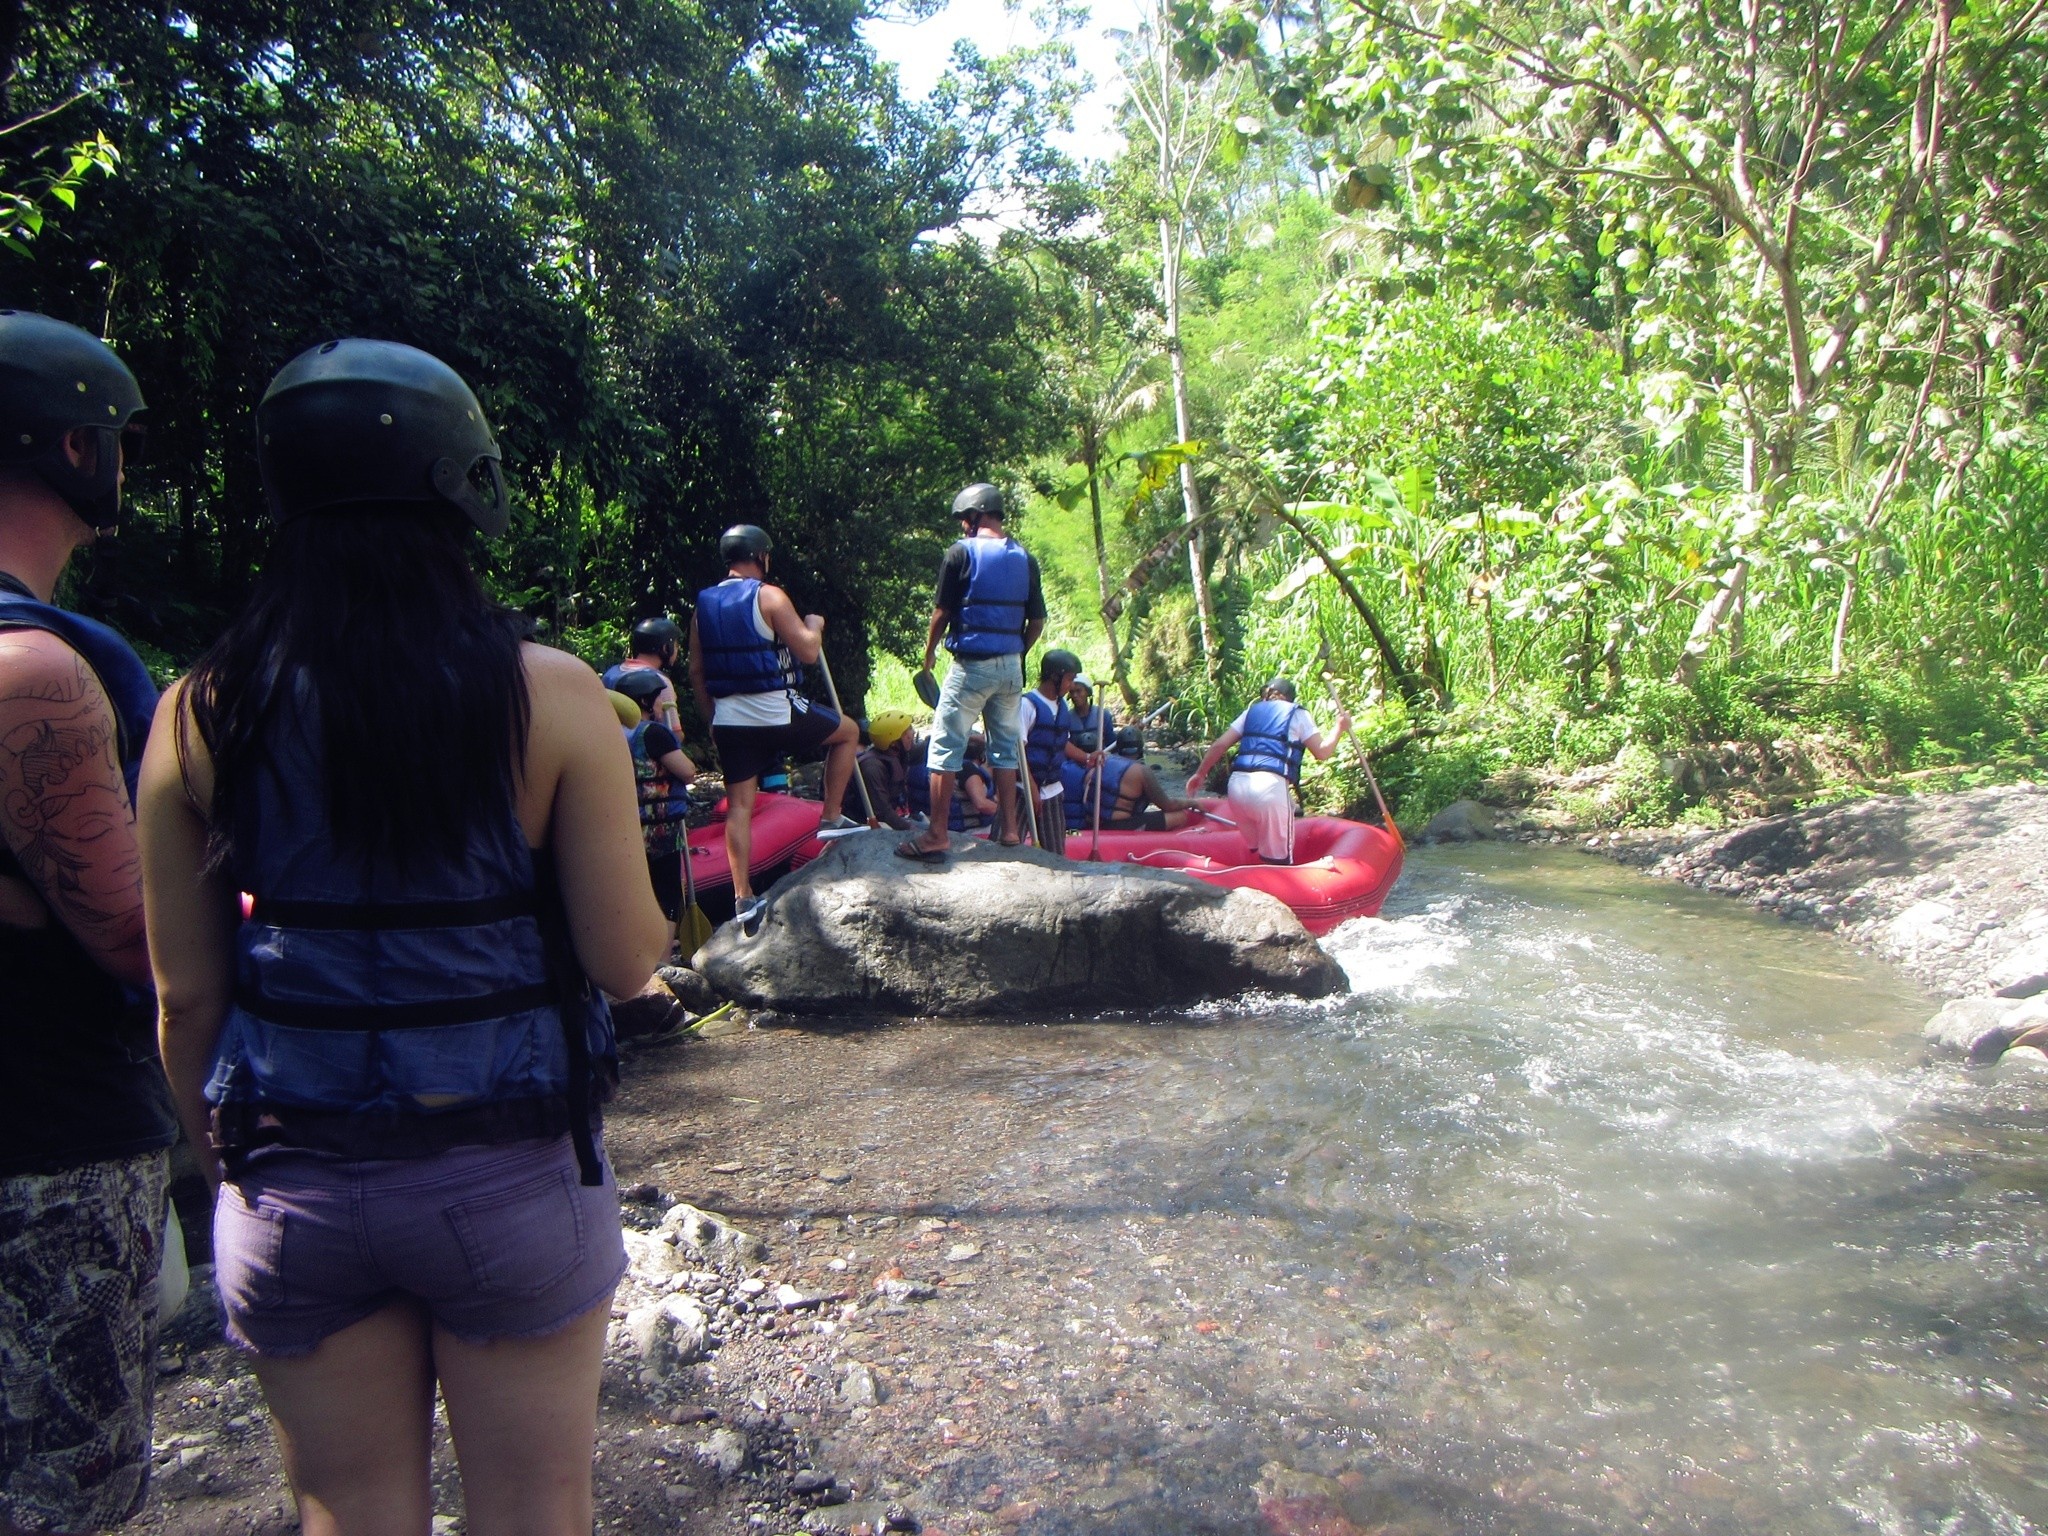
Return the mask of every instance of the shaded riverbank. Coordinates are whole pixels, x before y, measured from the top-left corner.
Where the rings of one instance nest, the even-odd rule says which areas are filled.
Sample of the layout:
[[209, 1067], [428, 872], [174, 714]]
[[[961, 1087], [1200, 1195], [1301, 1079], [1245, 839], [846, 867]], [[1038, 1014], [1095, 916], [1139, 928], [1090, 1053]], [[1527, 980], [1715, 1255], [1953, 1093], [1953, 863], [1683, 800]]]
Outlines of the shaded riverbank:
[[[894, 1026], [859, 1032], [747, 1031], [638, 1051], [610, 1136], [625, 1182], [654, 1185], [647, 1226], [672, 1196], [721, 1211], [769, 1245], [754, 1274], [703, 1268], [686, 1282], [724, 1342], [654, 1388], [623, 1358], [608, 1379], [598, 1480], [602, 1531], [821, 1532], [904, 1514], [932, 1532], [1446, 1535], [1450, 1533], [2016, 1531], [2048, 1523], [2043, 1180], [2039, 1077], [1928, 1064], [1916, 1033], [1932, 1001], [1884, 967], [1736, 905], [1568, 852], [1507, 846], [1419, 854], [1383, 921], [1351, 924], [1330, 940], [1358, 990], [1322, 1004], [1246, 1002], [1178, 1022]], [[218, 1445], [160, 1484], [155, 1530], [277, 1530], [274, 1462], [252, 1400], [202, 1357], [170, 1379], [163, 1437], [212, 1432]]]

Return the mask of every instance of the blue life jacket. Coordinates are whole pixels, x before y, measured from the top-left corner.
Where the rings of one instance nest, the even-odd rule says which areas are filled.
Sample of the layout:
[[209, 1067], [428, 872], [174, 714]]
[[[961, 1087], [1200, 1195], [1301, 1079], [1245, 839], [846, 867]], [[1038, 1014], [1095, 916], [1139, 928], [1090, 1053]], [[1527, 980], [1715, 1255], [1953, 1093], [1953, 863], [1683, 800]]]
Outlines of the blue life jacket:
[[601, 674], [601, 682], [606, 689], [615, 689], [619, 680], [627, 670], [624, 661], [610, 666]]
[[[931, 816], [930, 770], [926, 761], [921, 757], [911, 762], [906, 771], [907, 809], [914, 815]], [[987, 770], [977, 763], [966, 763], [957, 777], [955, 792], [951, 800], [947, 821], [950, 831], [965, 831], [970, 826], [966, 799], [960, 788], [970, 776], [979, 777], [992, 796], [993, 790]], [[972, 824], [981, 825], [981, 818], [977, 817]]]
[[1066, 790], [1066, 807], [1067, 823], [1070, 830], [1088, 829], [1094, 825], [1094, 777], [1096, 771], [1102, 774], [1101, 813], [1105, 826], [1114, 815], [1121, 784], [1136, 760], [1113, 755], [1106, 757], [1098, 770], [1090, 770], [1084, 765], [1069, 759], [1062, 764], [1062, 775]]
[[1034, 689], [1022, 695], [1032, 714], [1031, 723], [1025, 734], [1024, 751], [1033, 778], [1041, 790], [1058, 781], [1061, 765], [1068, 760], [1064, 750], [1072, 734], [1074, 717], [1064, 701], [1052, 702]]
[[1298, 783], [1305, 743], [1289, 740], [1289, 726], [1300, 711], [1300, 706], [1283, 699], [1259, 700], [1248, 709], [1232, 766], [1232, 772], [1266, 771], [1284, 775], [1291, 783]]
[[961, 541], [968, 551], [969, 573], [962, 604], [946, 644], [956, 655], [970, 659], [1023, 653], [1030, 582], [1029, 556], [1015, 540], [1006, 536], [1001, 542], [977, 537]]
[[673, 854], [680, 850], [687, 822], [688, 802], [672, 781], [666, 769], [654, 760], [646, 745], [648, 728], [654, 721], [643, 721], [640, 725], [623, 730], [633, 761], [644, 842], [649, 855]]
[[730, 580], [699, 592], [696, 617], [698, 640], [707, 690], [714, 698], [772, 692], [799, 687], [800, 675], [790, 651], [777, 640], [761, 638], [755, 623], [760, 580], [748, 578]]
[[367, 1159], [426, 1155], [453, 1147], [571, 1134], [585, 1185], [602, 1182], [593, 1136], [596, 1108], [618, 1080], [610, 1010], [576, 960], [550, 857], [528, 847], [515, 814], [468, 827], [461, 855], [406, 873], [365, 863], [335, 847], [328, 830], [318, 705], [302, 678], [288, 707], [272, 710], [263, 766], [236, 818], [230, 875], [254, 901], [237, 934], [236, 985], [205, 1091], [230, 1168], [257, 1146], [278, 1143]]

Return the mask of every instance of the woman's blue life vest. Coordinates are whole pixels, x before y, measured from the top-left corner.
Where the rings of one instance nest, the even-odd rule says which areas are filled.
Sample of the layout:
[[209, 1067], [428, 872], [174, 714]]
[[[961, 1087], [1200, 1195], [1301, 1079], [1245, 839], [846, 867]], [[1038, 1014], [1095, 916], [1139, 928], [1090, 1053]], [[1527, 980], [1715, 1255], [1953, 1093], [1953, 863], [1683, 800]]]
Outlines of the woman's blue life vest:
[[1026, 731], [1024, 743], [1025, 755], [1037, 787], [1041, 789], [1060, 782], [1061, 765], [1068, 760], [1064, 750], [1072, 735], [1074, 716], [1064, 701], [1050, 701], [1034, 689], [1022, 695], [1032, 714], [1031, 723]]
[[236, 985], [205, 1092], [231, 1173], [256, 1148], [277, 1143], [362, 1159], [424, 1156], [449, 1147], [572, 1135], [585, 1185], [603, 1182], [594, 1139], [598, 1107], [618, 1081], [610, 1009], [575, 957], [550, 855], [530, 848], [512, 809], [466, 828], [460, 854], [405, 873], [366, 863], [334, 846], [327, 824], [318, 704], [301, 676], [287, 708], [272, 708], [263, 744], [266, 760], [237, 816], [229, 874], [254, 901], [236, 936]]
[[[964, 765], [957, 777], [955, 791], [950, 803], [948, 825], [950, 830], [961, 831], [984, 824], [983, 818], [977, 816], [970, 822], [963, 785], [969, 777], [978, 777], [993, 797], [993, 786], [988, 770], [979, 764], [970, 762]], [[906, 771], [907, 808], [912, 815], [931, 816], [930, 770], [926, 761], [920, 757], [909, 765]]]
[[[1089, 829], [1094, 825], [1094, 771], [1068, 758], [1062, 765], [1062, 775], [1066, 790], [1065, 807], [1069, 830]], [[1102, 776], [1101, 813], [1105, 826], [1114, 815], [1121, 784], [1137, 760], [1112, 754], [1104, 759], [1100, 769]]]
[[1298, 783], [1305, 743], [1289, 740], [1289, 728], [1296, 715], [1303, 713], [1299, 706], [1282, 698], [1257, 701], [1248, 709], [1232, 766], [1232, 772], [1266, 771], [1283, 775], [1291, 783]]
[[688, 803], [665, 769], [654, 760], [646, 745], [648, 727], [655, 722], [644, 721], [624, 732], [632, 757], [638, 796], [640, 819], [646, 851], [650, 857], [676, 854], [680, 849], [686, 834]]
[[956, 655], [965, 658], [982, 658], [1023, 653], [1030, 584], [1030, 557], [1014, 539], [1006, 536], [1000, 541], [978, 537], [960, 541], [968, 551], [969, 573], [963, 601], [945, 645]]
[[714, 698], [792, 690], [800, 686], [802, 676], [789, 650], [777, 640], [762, 638], [755, 624], [761, 581], [753, 578], [733, 578], [699, 592], [696, 614], [698, 642], [707, 690]]

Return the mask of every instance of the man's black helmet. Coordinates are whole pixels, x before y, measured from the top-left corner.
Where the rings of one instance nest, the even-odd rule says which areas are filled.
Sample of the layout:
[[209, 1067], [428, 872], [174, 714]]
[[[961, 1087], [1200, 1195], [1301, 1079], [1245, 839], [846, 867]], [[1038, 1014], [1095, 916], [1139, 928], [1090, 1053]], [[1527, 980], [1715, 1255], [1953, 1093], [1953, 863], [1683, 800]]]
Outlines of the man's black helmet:
[[741, 560], [752, 559], [758, 564], [772, 553], [772, 542], [766, 531], [757, 525], [739, 524], [728, 528], [722, 536], [719, 545], [720, 558], [729, 565]]
[[992, 484], [982, 482], [968, 485], [955, 496], [952, 506], [953, 515], [959, 519], [977, 523], [981, 516], [993, 516], [999, 519], [1004, 516], [1003, 498], [998, 488]]
[[683, 642], [682, 632], [676, 623], [664, 616], [640, 620], [633, 628], [631, 638], [631, 653], [635, 655], [660, 656], [670, 645], [680, 648]]
[[1114, 738], [1113, 752], [1117, 755], [1130, 758], [1140, 758], [1143, 754], [1143, 735], [1137, 727], [1127, 725], [1118, 729]]
[[659, 671], [649, 668], [634, 668], [623, 671], [612, 686], [614, 690], [632, 700], [644, 709], [651, 707], [667, 685], [663, 676]]
[[[145, 403], [132, 373], [104, 342], [76, 326], [33, 312], [0, 309], [0, 463], [33, 469], [83, 520], [95, 527], [111, 526], [119, 509], [120, 477], [118, 438]], [[100, 447], [90, 471], [73, 466], [63, 448], [65, 435], [80, 427], [97, 429]]]
[[1276, 676], [1267, 683], [1263, 691], [1265, 695], [1279, 697], [1291, 702], [1296, 701], [1297, 693], [1295, 681], [1283, 676]]
[[1082, 662], [1075, 653], [1056, 647], [1045, 652], [1041, 659], [1040, 672], [1041, 678], [1049, 678], [1057, 674], [1064, 674], [1069, 678], [1082, 672]]
[[353, 338], [323, 344], [299, 355], [275, 375], [258, 406], [259, 463], [272, 515], [281, 520], [324, 509], [374, 502], [450, 503], [488, 537], [502, 534], [509, 520], [509, 502], [501, 472], [501, 456], [474, 393], [453, 369], [428, 353], [403, 344]]

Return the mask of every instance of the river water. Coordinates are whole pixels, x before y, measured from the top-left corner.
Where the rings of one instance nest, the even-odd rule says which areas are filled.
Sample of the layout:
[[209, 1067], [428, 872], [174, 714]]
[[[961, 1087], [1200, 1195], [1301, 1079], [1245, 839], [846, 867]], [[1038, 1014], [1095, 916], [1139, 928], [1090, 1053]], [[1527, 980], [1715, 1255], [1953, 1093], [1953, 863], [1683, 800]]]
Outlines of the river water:
[[1335, 1003], [1238, 1005], [1177, 1023], [912, 1028], [891, 1068], [890, 1102], [903, 1110], [927, 1085], [976, 1098], [1005, 1126], [961, 1214], [1023, 1285], [982, 1283], [956, 1324], [1007, 1389], [1044, 1396], [1029, 1433], [981, 1438], [983, 1461], [954, 1479], [1066, 1477], [1032, 1530], [1272, 1532], [1322, 1536], [1619, 1531], [2012, 1533], [2048, 1529], [2048, 1073], [1973, 1074], [1927, 1059], [1917, 1033], [1934, 1004], [1895, 972], [1745, 908], [1569, 852], [1511, 846], [1416, 855], [1382, 919], [1350, 923], [1327, 939], [1356, 988]]

